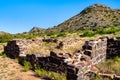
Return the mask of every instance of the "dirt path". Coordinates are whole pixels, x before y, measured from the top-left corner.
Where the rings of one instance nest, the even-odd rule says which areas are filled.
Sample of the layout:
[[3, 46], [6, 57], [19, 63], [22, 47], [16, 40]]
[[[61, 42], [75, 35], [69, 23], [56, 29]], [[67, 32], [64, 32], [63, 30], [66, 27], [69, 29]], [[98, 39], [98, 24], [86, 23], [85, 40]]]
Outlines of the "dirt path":
[[18, 64], [17, 60], [13, 60], [6, 57], [4, 57], [0, 56], [0, 80], [43, 80], [38, 77], [36, 77], [36, 74], [32, 71], [23, 72], [22, 70], [22, 66], [19, 64]]

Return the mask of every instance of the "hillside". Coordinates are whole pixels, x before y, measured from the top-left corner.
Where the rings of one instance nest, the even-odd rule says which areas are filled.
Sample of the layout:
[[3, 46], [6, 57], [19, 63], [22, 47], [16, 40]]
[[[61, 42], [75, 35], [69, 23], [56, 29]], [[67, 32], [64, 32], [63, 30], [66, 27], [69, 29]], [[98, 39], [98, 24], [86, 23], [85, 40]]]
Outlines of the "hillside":
[[48, 29], [48, 31], [58, 32], [65, 31], [71, 31], [69, 32], [83, 29], [95, 28], [97, 27], [112, 26], [120, 26], [120, 10], [116, 9], [113, 9], [104, 5], [99, 4], [95, 4], [93, 5], [88, 7], [83, 10], [83, 11], [69, 19], [62, 23], [57, 26], [56, 26], [52, 28]]
[[[71, 70], [64, 73], [69, 72], [70, 72], [69, 77], [75, 77], [73, 76], [77, 74], [76, 73], [81, 71], [82, 75], [86, 69], [92, 67], [91, 70], [95, 73], [84, 74], [86, 75], [84, 80], [90, 80], [86, 78], [92, 78], [91, 80], [120, 80], [118, 79], [114, 79], [108, 76], [100, 76], [99, 73], [103, 73], [120, 75], [120, 57], [116, 56], [112, 56], [110, 57], [108, 54], [108, 50], [110, 54], [111, 55], [115, 55], [120, 52], [120, 38], [118, 39], [114, 37], [120, 37], [120, 10], [118, 9], [113, 9], [104, 5], [99, 4], [95, 4], [86, 8], [78, 14], [69, 19], [62, 23], [57, 26], [48, 29], [44, 29], [37, 27], [33, 27], [29, 32], [25, 32], [16, 34], [12, 34], [8, 33], [0, 32], [0, 56], [1, 64], [0, 62], [1, 67], [0, 72], [1, 73], [0, 80], [13, 80], [11, 79], [18, 80], [66, 80], [66, 77], [63, 73], [63, 75], [52, 72], [52, 70], [56, 72], [62, 71], [64, 69]], [[13, 56], [19, 55], [15, 60], [8, 58], [10, 53]], [[31, 61], [34, 63], [39, 63], [40, 67], [36, 66], [37, 64], [32, 65], [34, 64], [27, 62], [26, 61], [26, 60]], [[96, 66], [95, 62], [99, 63], [99, 60], [101, 64]], [[61, 62], [63, 57], [66, 63]], [[107, 59], [106, 58], [106, 54], [107, 55], [111, 58]], [[77, 68], [74, 68], [74, 66], [76, 67], [77, 66], [80, 70], [77, 71]], [[33, 67], [35, 72], [34, 72], [28, 69], [33, 69]], [[65, 64], [70, 64], [70, 67], [69, 65], [64, 67]], [[78, 76], [81, 76], [80, 72]], [[32, 54], [34, 56], [29, 56]], [[87, 49], [87, 48], [91, 48], [92, 49]], [[105, 62], [103, 59], [106, 59]], [[93, 64], [95, 65], [93, 68]], [[22, 64], [23, 66], [19, 65]], [[72, 66], [74, 69], [73, 71]], [[82, 79], [77, 78], [80, 80]], [[87, 43], [90, 42], [90, 44]], [[66, 54], [68, 55], [63, 55]]]

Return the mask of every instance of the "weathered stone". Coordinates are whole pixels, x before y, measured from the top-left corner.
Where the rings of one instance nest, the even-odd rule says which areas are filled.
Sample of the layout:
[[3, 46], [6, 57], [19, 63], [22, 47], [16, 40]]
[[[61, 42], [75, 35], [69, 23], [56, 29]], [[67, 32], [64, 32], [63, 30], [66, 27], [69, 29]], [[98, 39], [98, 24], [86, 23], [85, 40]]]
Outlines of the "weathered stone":
[[[33, 66], [36, 65], [37, 65], [41, 68], [45, 68], [44, 69], [60, 73], [65, 73], [67, 76], [67, 80], [81, 80], [85, 74], [91, 70], [91, 67], [100, 63], [106, 59], [106, 55], [108, 59], [109, 58], [116, 56], [120, 56], [120, 38], [101, 38], [97, 40], [94, 40], [86, 41], [84, 45], [83, 46], [83, 50], [79, 50], [74, 53], [75, 54], [65, 53], [60, 53], [50, 52], [50, 56], [48, 56], [37, 54], [28, 54], [26, 53], [27, 47], [26, 49], [27, 44], [32, 44], [32, 41], [30, 41], [15, 40], [8, 42], [7, 46], [4, 47], [4, 52], [10, 57], [15, 58], [19, 58], [20, 62], [20, 63], [25, 60], [29, 61]], [[52, 39], [48, 40], [44, 40], [44, 41], [49, 42], [54, 42], [54, 40], [50, 40]], [[60, 46], [61, 46], [60, 49], [63, 45], [63, 43], [61, 41]], [[35, 42], [40, 42], [38, 41], [32, 40]]]
[[58, 46], [56, 48], [60, 49], [63, 48], [64, 44], [63, 42], [60, 42]]
[[51, 39], [42, 39], [43, 42], [49, 42], [47, 43], [52, 42], [57, 43], [57, 41], [59, 40], [55, 39], [49, 38]]

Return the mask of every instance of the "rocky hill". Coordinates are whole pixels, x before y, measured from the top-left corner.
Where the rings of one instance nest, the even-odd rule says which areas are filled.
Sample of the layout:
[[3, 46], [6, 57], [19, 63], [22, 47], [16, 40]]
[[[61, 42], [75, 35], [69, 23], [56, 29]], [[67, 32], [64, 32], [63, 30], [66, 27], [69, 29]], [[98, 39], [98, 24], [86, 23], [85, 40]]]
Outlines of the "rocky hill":
[[[83, 32], [87, 30], [85, 29], [91, 29], [91, 31], [94, 30], [95, 32], [84, 33], [86, 34], [84, 36], [88, 35], [89, 36], [96, 34], [104, 34], [119, 32], [120, 29], [118, 27], [120, 27], [120, 9], [113, 9], [104, 5], [100, 4], [95, 4], [90, 6], [89, 6], [79, 13], [71, 18], [60, 24], [51, 28], [45, 29], [40, 28], [38, 27], [34, 27], [28, 32], [23, 33], [15, 35], [15, 38], [24, 38], [31, 39], [37, 37], [41, 37], [42, 35], [42, 37], [46, 35], [52, 37], [52, 38], [54, 37], [55, 38], [61, 36], [65, 36], [67, 31], [69, 33], [72, 33], [70, 32], [82, 31], [83, 29]], [[106, 27], [110, 28], [109, 30], [104, 28]], [[118, 28], [114, 28], [114, 29], [113, 31], [113, 27], [116, 27]], [[95, 30], [101, 30], [96, 32]], [[98, 28], [102, 28], [103, 29], [98, 29]]]
[[67, 31], [71, 31], [69, 32], [83, 29], [95, 28], [98, 27], [115, 26], [120, 26], [120, 10], [118, 9], [113, 9], [104, 5], [99, 4], [95, 4], [93, 5], [88, 7], [83, 10], [83, 11], [69, 19], [62, 23], [57, 26], [54, 27], [47, 30], [49, 31], [49, 30], [54, 32]]
[[28, 32], [34, 32], [43, 31], [46, 30], [38, 27], [34, 27]]

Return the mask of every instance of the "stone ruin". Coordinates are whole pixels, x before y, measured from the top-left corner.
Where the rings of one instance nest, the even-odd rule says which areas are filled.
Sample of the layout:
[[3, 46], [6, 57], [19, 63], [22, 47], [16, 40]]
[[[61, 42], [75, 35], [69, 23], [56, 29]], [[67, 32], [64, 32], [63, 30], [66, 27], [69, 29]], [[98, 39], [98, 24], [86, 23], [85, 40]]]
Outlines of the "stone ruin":
[[48, 38], [50, 39], [42, 39], [43, 42], [47, 42], [47, 43], [51, 42], [56, 43], [59, 41], [56, 39]]
[[[112, 55], [117, 56], [115, 55], [119, 55], [119, 51], [120, 45], [119, 47], [120, 41], [120, 39], [108, 38], [100, 38], [96, 40], [94, 40], [86, 41], [84, 45], [82, 50], [79, 50], [73, 54], [67, 53], [56, 53], [51, 51], [50, 54], [50, 56], [47, 56], [39, 54], [27, 54], [26, 52], [27, 48], [24, 46], [26, 46], [31, 43], [26, 42], [28, 41], [19, 40], [15, 40], [8, 42], [7, 46], [5, 46], [4, 51], [9, 57], [14, 58], [19, 58], [21, 60], [25, 60], [29, 61], [32, 65], [37, 65], [41, 68], [43, 68], [47, 70], [56, 72], [61, 73], [65, 73], [67, 77], [67, 80], [80, 80], [84, 79], [84, 75], [86, 75], [90, 70], [91, 72], [92, 67], [100, 63], [106, 59], [106, 57], [110, 57]], [[23, 54], [25, 55], [22, 55]], [[34, 69], [34, 66], [33, 67]]]
[[92, 64], [95, 65], [105, 60], [106, 58], [107, 42], [107, 38], [100, 38], [97, 40], [93, 40], [87, 41], [83, 47], [84, 53], [84, 54], [89, 56], [92, 60]]
[[26, 50], [27, 50], [25, 41], [21, 40], [12, 40], [14, 41], [10, 41], [6, 44], [8, 45], [4, 47], [4, 51], [7, 55], [8, 56], [12, 58], [16, 58], [23, 54], [23, 55], [26, 54]]
[[8, 45], [4, 47], [4, 51], [9, 57], [13, 58], [17, 58], [21, 56], [26, 56], [27, 53], [28, 45], [34, 44], [33, 43], [40, 46], [42, 45], [41, 42], [41, 40], [36, 40], [38, 39], [34, 40], [16, 40], [10, 41], [6, 44]]
[[[58, 46], [56, 48], [60, 49], [64, 49], [62, 50], [74, 47], [75, 47], [79, 46], [77, 47], [81, 47], [79, 45], [81, 45], [81, 41], [82, 42], [80, 38], [70, 38], [68, 39], [60, 40]], [[78, 45], [77, 46], [76, 46], [74, 45]]]
[[111, 38], [107, 40], [107, 44], [108, 42], [107, 47], [107, 58], [112, 58], [116, 56], [119, 56], [120, 58], [120, 37], [116, 38]]

